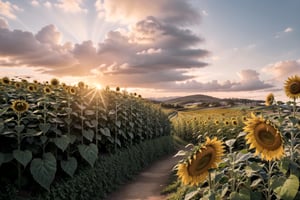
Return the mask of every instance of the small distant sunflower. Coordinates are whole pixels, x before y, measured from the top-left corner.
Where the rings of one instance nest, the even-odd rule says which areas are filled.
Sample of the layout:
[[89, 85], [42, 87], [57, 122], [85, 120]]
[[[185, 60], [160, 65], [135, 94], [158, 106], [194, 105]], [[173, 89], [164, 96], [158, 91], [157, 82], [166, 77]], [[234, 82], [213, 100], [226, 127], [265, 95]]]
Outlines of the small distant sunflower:
[[36, 80], [33, 81], [34, 84], [38, 84], [39, 82]]
[[287, 79], [284, 86], [285, 94], [286, 92], [287, 97], [294, 99], [300, 98], [300, 77], [296, 75], [294, 76], [292, 76]]
[[226, 120], [224, 123], [225, 125], [229, 125], [230, 124], [229, 121]]
[[233, 126], [237, 126], [238, 124], [237, 120], [232, 120], [231, 122]]
[[207, 136], [205, 144], [197, 149], [189, 158], [186, 162], [180, 163], [178, 165], [178, 169], [177, 174], [178, 176], [185, 185], [198, 185], [203, 182], [204, 182], [208, 175], [208, 170], [213, 168], [217, 168], [218, 163], [220, 162], [224, 152], [223, 145], [222, 141], [218, 140], [217, 139], [216, 137], [211, 140]]
[[269, 106], [273, 104], [275, 98], [274, 97], [273, 93], [271, 93], [267, 95], [265, 103], [266, 106]]
[[20, 89], [22, 86], [23, 85], [19, 82], [15, 82], [14, 85], [16, 89]]
[[12, 106], [11, 106], [14, 112], [21, 114], [22, 113], [26, 112], [29, 108], [29, 104], [24, 100], [16, 100], [12, 102]]
[[4, 85], [9, 85], [10, 83], [10, 79], [8, 77], [4, 77], [1, 79], [1, 83]]
[[219, 125], [219, 120], [215, 120], [215, 125]]
[[46, 88], [45, 86], [43, 90], [46, 95], [52, 94], [51, 93], [52, 91], [50, 87], [46, 86]]
[[250, 144], [250, 149], [256, 148], [256, 155], [260, 154], [262, 159], [269, 161], [272, 160], [279, 159], [284, 155], [284, 151], [283, 142], [282, 136], [278, 129], [268, 120], [267, 120], [262, 117], [256, 117], [253, 113], [251, 116], [245, 124], [244, 131], [248, 133], [245, 137], [247, 141], [248, 144]]
[[120, 91], [120, 87], [116, 87], [116, 91], [119, 92]]
[[52, 87], [56, 88], [57, 87], [58, 87], [60, 82], [59, 81], [58, 79], [54, 78], [52, 79], [51, 79], [50, 83]]
[[32, 84], [31, 84], [27, 86], [27, 90], [30, 92], [35, 92], [36, 91], [36, 87]]
[[62, 86], [63, 90], [66, 92], [70, 91], [69, 90], [69, 86]]
[[76, 91], [74, 87], [69, 87], [69, 91], [68, 89], [69, 94], [73, 95], [77, 92]]
[[245, 116], [242, 118], [244, 122], [247, 121], [247, 117]]
[[81, 81], [78, 83], [78, 87], [81, 89], [84, 89], [85, 87], [85, 83]]

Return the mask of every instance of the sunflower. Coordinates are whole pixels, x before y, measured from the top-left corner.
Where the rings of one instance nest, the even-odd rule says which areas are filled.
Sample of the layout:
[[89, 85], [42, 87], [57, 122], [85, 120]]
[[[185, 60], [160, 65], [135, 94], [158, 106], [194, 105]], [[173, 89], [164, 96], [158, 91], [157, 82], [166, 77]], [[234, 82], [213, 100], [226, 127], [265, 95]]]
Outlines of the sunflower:
[[19, 82], [15, 82], [14, 85], [16, 89], [20, 89], [22, 86], [23, 85]]
[[51, 93], [52, 91], [50, 87], [46, 86], [46, 88], [45, 86], [43, 90], [46, 95], [52, 94]]
[[27, 90], [30, 92], [35, 92], [36, 91], [36, 87], [32, 84], [31, 84], [27, 86]]
[[4, 85], [9, 85], [10, 83], [10, 79], [8, 77], [4, 77], [1, 79], [1, 83]]
[[62, 86], [62, 87], [65, 93], [66, 91], [66, 94], [69, 90], [69, 86]]
[[268, 106], [272, 105], [274, 101], [274, 97], [273, 93], [269, 93], [271, 94], [268, 94], [266, 98], [265, 105]]
[[250, 144], [250, 149], [256, 148], [255, 154], [257, 155], [260, 154], [262, 159], [269, 161], [271, 160], [280, 159], [284, 154], [283, 141], [282, 136], [278, 129], [270, 121], [265, 119], [262, 117], [256, 117], [252, 112], [251, 116], [245, 124], [244, 131], [248, 133], [245, 137], [247, 141], [247, 144]]
[[116, 87], [116, 92], [119, 92], [120, 91], [120, 87]]
[[29, 104], [24, 100], [16, 100], [12, 102], [12, 106], [11, 106], [14, 112], [21, 114], [22, 113], [26, 112], [29, 108]]
[[219, 120], [215, 120], [215, 125], [219, 125]]
[[224, 149], [222, 141], [218, 141], [216, 137], [211, 140], [207, 137], [206, 140], [205, 144], [197, 149], [189, 158], [186, 162], [180, 163], [177, 165], [178, 169], [177, 174], [178, 176], [185, 185], [195, 185], [195, 186], [201, 183], [205, 180], [208, 175], [208, 170], [213, 168], [217, 168], [218, 163], [221, 161], [221, 157], [223, 156]]
[[52, 87], [56, 88], [57, 87], [58, 87], [60, 82], [59, 81], [58, 79], [54, 78], [52, 79], [51, 79], [50, 83]]
[[286, 80], [284, 87], [285, 92], [288, 97], [294, 99], [300, 98], [300, 77], [296, 75], [294, 76], [292, 76], [287, 79], [289, 80]]
[[232, 120], [232, 122], [231, 122], [233, 126], [237, 126], [238, 124], [237, 120]]
[[85, 83], [81, 81], [78, 83], [78, 87], [81, 89], [84, 89], [85, 85]]
[[229, 125], [230, 124], [229, 121], [226, 120], [224, 123], [225, 125]]
[[70, 87], [69, 90], [69, 94], [73, 95], [77, 92], [76, 91], [74, 87]]

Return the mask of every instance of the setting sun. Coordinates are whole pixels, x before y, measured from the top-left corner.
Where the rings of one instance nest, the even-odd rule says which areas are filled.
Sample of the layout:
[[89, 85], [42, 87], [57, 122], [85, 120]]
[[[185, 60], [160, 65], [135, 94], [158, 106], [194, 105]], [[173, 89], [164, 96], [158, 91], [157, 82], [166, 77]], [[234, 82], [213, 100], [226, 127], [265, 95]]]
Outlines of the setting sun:
[[100, 90], [104, 87], [100, 84], [95, 84], [95, 86], [97, 90]]

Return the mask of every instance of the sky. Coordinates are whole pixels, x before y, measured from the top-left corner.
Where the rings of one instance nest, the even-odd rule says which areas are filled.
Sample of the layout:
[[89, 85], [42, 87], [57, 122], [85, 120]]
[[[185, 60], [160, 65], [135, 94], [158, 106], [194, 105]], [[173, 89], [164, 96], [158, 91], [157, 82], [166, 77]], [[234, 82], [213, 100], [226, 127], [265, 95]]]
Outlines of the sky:
[[81, 80], [92, 86], [109, 86], [113, 88], [118, 86], [130, 92], [134, 91], [145, 97], [159, 98], [198, 94], [205, 94], [222, 98], [236, 98], [263, 99], [272, 92], [277, 100], [287, 100], [283, 90], [285, 80], [292, 75], [300, 75], [300, 0], [253, 0], [249, 1], [229, 0], [75, 0], [0, 0], [0, 76], [27, 78], [31, 80], [47, 81], [54, 77], [72, 86]]

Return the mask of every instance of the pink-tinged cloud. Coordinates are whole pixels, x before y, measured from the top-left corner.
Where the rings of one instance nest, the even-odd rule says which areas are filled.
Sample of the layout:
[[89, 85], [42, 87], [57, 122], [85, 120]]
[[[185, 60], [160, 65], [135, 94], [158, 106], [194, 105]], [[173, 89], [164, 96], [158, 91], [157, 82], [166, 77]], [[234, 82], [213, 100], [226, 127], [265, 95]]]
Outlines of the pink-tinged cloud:
[[136, 22], [149, 16], [154, 16], [159, 19], [169, 23], [178, 24], [189, 24], [199, 22], [200, 17], [198, 13], [187, 1], [179, 0], [160, 0], [156, 1], [142, 0], [104, 0], [102, 5], [101, 0], [97, 0], [95, 4], [97, 6], [97, 10], [101, 12], [101, 16], [103, 11], [105, 12], [105, 16], [107, 20], [115, 21], [119, 21], [127, 23], [130, 22]]
[[14, 19], [18, 18], [16, 16], [16, 12], [21, 11], [23, 10], [17, 6], [18, 5], [13, 4], [8, 1], [4, 1], [0, 0], [0, 16], [5, 17], [10, 19]]
[[288, 78], [289, 76], [296, 75], [300, 75], [300, 60], [288, 60], [284, 61], [279, 61], [275, 63], [271, 64], [267, 66], [262, 69], [263, 72], [268, 74], [271, 75], [273, 81], [278, 82], [278, 81], [282, 82]]
[[242, 70], [242, 71], [238, 73], [238, 75], [240, 79], [239, 81], [232, 81], [228, 80], [222, 83], [217, 80], [213, 80], [208, 82], [201, 82], [194, 80], [185, 81], [180, 83], [174, 84], [166, 83], [168, 84], [162, 85], [161, 89], [162, 88], [165, 88], [166, 91], [191, 92], [204, 92], [227, 91], [253, 91], [273, 88], [274, 86], [270, 84], [265, 83], [264, 81], [260, 80], [259, 75], [255, 70], [251, 70], [250, 69], [246, 70]]
[[30, 2], [32, 6], [40, 6], [40, 5], [39, 1], [35, 0], [33, 0]]
[[61, 9], [66, 12], [73, 13], [87, 12], [87, 9], [83, 8], [83, 0], [58, 0], [58, 3], [55, 4], [55, 6]]
[[8, 29], [8, 24], [6, 20], [2, 18], [0, 18], [0, 28], [4, 29]]

